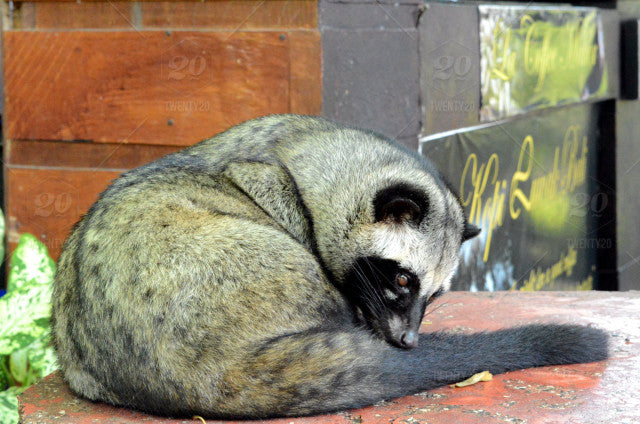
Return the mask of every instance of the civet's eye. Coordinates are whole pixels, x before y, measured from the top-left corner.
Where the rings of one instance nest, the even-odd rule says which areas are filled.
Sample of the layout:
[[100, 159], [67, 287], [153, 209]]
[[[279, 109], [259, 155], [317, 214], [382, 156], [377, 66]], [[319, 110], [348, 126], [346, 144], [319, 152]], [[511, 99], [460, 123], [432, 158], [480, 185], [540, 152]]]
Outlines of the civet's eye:
[[405, 274], [398, 274], [396, 278], [396, 281], [398, 285], [402, 287], [406, 287], [408, 285], [409, 281], [409, 277]]

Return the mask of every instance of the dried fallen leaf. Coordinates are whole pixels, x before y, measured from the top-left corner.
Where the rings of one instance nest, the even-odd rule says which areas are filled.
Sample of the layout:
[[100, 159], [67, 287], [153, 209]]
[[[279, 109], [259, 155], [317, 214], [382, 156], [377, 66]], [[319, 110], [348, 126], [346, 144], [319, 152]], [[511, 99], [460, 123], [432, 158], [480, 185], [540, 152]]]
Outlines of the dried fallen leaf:
[[451, 388], [459, 387], [463, 387], [475, 384], [481, 381], [489, 381], [493, 378], [492, 374], [488, 371], [484, 371], [479, 373], [478, 373], [463, 381], [450, 385]]

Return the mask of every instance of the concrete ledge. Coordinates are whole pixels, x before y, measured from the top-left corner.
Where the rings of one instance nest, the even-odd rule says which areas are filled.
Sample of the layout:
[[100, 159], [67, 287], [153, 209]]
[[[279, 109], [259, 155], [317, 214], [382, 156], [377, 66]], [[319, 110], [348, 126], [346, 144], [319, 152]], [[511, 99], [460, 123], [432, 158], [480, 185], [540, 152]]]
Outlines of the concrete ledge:
[[[273, 424], [306, 423], [426, 423], [487, 424], [510, 423], [561, 424], [634, 423], [640, 421], [640, 292], [612, 293], [604, 292], [472, 293], [454, 292], [444, 296], [430, 310], [423, 324], [422, 331], [449, 329], [455, 331], [490, 330], [533, 322], [577, 322], [595, 325], [609, 331], [612, 336], [612, 359], [605, 362], [557, 367], [547, 367], [521, 371], [495, 376], [492, 381], [463, 388], [452, 389], [447, 387], [361, 409], [325, 416], [268, 420]], [[201, 421], [167, 419], [87, 401], [74, 396], [63, 382], [59, 373], [54, 373], [22, 394], [19, 399], [22, 423], [112, 423], [127, 424], [148, 422], [165, 423], [197, 423]], [[208, 424], [221, 422], [207, 419]]]

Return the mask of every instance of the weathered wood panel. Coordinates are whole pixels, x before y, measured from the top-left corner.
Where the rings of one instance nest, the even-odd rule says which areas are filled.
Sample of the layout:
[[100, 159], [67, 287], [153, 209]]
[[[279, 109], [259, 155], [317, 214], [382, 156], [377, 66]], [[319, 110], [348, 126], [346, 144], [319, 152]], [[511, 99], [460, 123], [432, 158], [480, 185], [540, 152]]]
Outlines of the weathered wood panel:
[[[9, 248], [14, 248], [22, 232], [31, 232], [46, 243], [53, 257], [57, 258], [69, 231], [112, 179], [124, 171], [148, 162], [215, 134], [238, 122], [269, 113], [320, 113], [322, 95], [321, 42], [317, 24], [317, 1], [267, 1], [161, 2], [150, 4], [131, 2], [16, 2], [11, 30], [3, 33], [5, 108], [5, 193]], [[107, 29], [111, 31], [67, 31], [70, 29]], [[180, 28], [209, 31], [173, 31]], [[164, 31], [147, 31], [151, 27]]]
[[269, 1], [247, 0], [227, 0], [225, 1], [145, 2], [141, 3], [121, 1], [111, 2], [79, 2], [73, 1], [17, 2], [13, 16], [13, 29], [133, 29], [202, 29], [231, 31], [265, 29], [307, 29], [318, 28], [317, 0], [275, 0]]
[[13, 166], [73, 168], [122, 169], [130, 169], [140, 166], [181, 149], [181, 147], [171, 146], [84, 143], [45, 141], [37, 141], [7, 140], [5, 144], [5, 162]]
[[35, 10], [36, 6], [35, 3], [27, 2], [23, 3], [14, 3], [14, 8], [10, 18], [3, 20], [3, 31], [14, 29], [31, 29], [35, 28]]
[[321, 39], [319, 31], [290, 31], [289, 35], [290, 39], [290, 111], [294, 113], [318, 115], [322, 113], [322, 52]]
[[317, 1], [287, 1], [277, 0], [267, 1], [235, 0], [233, 1], [187, 2], [147, 2], [141, 4], [142, 18], [142, 24], [144, 28], [211, 28], [231, 30], [262, 29], [317, 28]]
[[5, 188], [9, 194], [6, 202], [7, 228], [7, 236], [10, 250], [14, 249], [19, 239], [20, 234], [27, 232], [33, 234], [46, 244], [52, 257], [58, 259], [62, 246], [72, 227], [96, 200], [99, 193], [104, 190], [110, 181], [118, 176], [121, 172], [111, 171], [60, 169], [20, 168], [8, 166], [6, 170]]
[[89, 140], [100, 142], [122, 142], [173, 145], [189, 145], [242, 121], [269, 113], [284, 113], [290, 110], [290, 87], [289, 60], [289, 37], [272, 32], [33, 32], [7, 31], [3, 36], [6, 139]]
[[[116, 28], [131, 29], [135, 23], [132, 17], [132, 2], [109, 2], [96, 3], [76, 2], [56, 2], [24, 3], [21, 8], [33, 8], [33, 27], [37, 29], [90, 29]], [[25, 25], [21, 28], [28, 29], [29, 27]]]

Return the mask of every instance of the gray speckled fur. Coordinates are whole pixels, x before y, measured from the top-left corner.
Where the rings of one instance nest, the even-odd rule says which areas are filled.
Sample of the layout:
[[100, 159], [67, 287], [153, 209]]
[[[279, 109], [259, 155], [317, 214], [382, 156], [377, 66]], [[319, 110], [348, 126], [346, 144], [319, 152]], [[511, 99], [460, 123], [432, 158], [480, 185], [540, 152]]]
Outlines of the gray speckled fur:
[[[381, 136], [312, 117], [281, 115], [246, 122], [199, 144], [129, 172], [114, 181], [74, 229], [60, 256], [53, 298], [53, 333], [60, 364], [71, 389], [88, 398], [163, 414], [226, 417], [261, 417], [308, 414], [359, 406], [447, 383], [487, 368], [500, 372], [528, 366], [596, 360], [606, 356], [606, 336], [595, 330], [569, 326], [534, 326], [471, 337], [439, 334], [423, 335], [417, 348], [408, 350], [393, 347], [364, 323], [344, 293], [350, 287], [349, 271], [358, 256], [381, 256], [396, 262], [419, 276], [421, 299], [445, 288], [455, 268], [465, 220], [458, 202], [427, 161]], [[375, 222], [373, 199], [379, 191], [400, 181], [425, 192], [429, 200], [429, 214], [419, 225]]]

